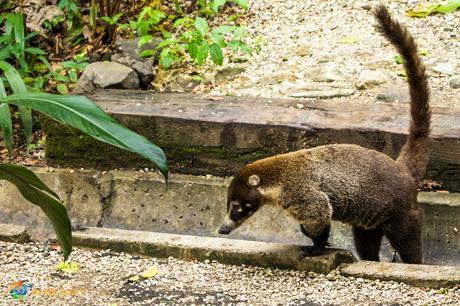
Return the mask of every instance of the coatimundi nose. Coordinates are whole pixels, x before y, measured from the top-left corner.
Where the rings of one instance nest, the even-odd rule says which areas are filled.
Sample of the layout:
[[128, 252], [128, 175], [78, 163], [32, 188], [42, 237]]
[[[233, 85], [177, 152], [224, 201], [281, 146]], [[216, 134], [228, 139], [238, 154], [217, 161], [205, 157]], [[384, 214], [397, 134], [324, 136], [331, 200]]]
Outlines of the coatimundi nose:
[[237, 227], [237, 223], [236, 222], [232, 220], [227, 216], [224, 221], [223, 225], [221, 227], [218, 232], [219, 234], [223, 234], [227, 235], [228, 234]]
[[226, 235], [230, 233], [232, 229], [225, 225], [225, 224], [223, 225], [222, 225], [218, 232], [219, 234], [223, 234]]

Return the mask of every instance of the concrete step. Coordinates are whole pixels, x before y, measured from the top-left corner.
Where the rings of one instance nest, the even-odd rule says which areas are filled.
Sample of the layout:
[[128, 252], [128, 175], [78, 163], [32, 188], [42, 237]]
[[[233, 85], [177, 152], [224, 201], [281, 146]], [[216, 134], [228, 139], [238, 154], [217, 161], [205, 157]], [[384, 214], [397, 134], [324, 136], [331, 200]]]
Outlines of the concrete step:
[[248, 265], [316, 272], [325, 274], [337, 268], [341, 264], [355, 262], [354, 258], [349, 251], [329, 249], [324, 255], [313, 257], [304, 257], [299, 246], [276, 243], [259, 242], [242, 240], [161, 233], [152, 232], [97, 228], [88, 228], [73, 233], [73, 242], [79, 246], [120, 251], [158, 257], [173, 257], [185, 260], [215, 260], [223, 264]]
[[[109, 250], [158, 257], [173, 257], [184, 260], [215, 261], [226, 264], [257, 266], [313, 272], [325, 274], [337, 269], [340, 274], [351, 277], [403, 282], [415, 286], [437, 288], [445, 288], [460, 284], [460, 267], [454, 266], [409, 265], [405, 264], [376, 262], [356, 261], [349, 251], [333, 249], [327, 249], [324, 255], [313, 257], [304, 257], [298, 245], [218, 238], [171, 234], [152, 232], [88, 227], [72, 233], [75, 246]], [[23, 228], [9, 224], [0, 224], [0, 240], [21, 243], [26, 242], [16, 240], [18, 230], [22, 233], [26, 234]]]
[[18, 225], [12, 224], [0, 224], [0, 240], [2, 241], [18, 243], [24, 243], [28, 241], [29, 240], [29, 236], [28, 234], [25, 226]]
[[[100, 90], [90, 97], [100, 106], [128, 127], [150, 139], [165, 150], [173, 170], [180, 173], [225, 175], [232, 174], [246, 163], [275, 154], [332, 143], [352, 143], [384, 152], [393, 157], [397, 155], [407, 135], [409, 114], [408, 105], [364, 103], [344, 100], [340, 103], [321, 100], [271, 99], [236, 97], [224, 97], [217, 99], [211, 97], [188, 94], [156, 94], [148, 91]], [[99, 143], [75, 131], [43, 118], [42, 125], [47, 135], [46, 155], [52, 164], [64, 167], [119, 169], [153, 167], [150, 163], [133, 154]], [[433, 108], [433, 126], [430, 144], [430, 160], [427, 177], [441, 182], [451, 191], [460, 191], [460, 109], [444, 108]], [[299, 103], [302, 108], [296, 108]]]
[[[94, 170], [52, 169], [34, 168], [35, 173], [52, 189], [59, 195], [66, 205], [73, 225], [146, 231], [200, 236], [205, 237], [219, 237], [217, 232], [226, 214], [226, 196], [229, 179], [209, 176], [205, 177], [175, 174], [171, 176], [167, 193], [162, 177], [158, 173], [134, 171], [111, 171], [105, 172]], [[438, 193], [419, 193], [418, 200], [425, 212], [423, 240], [424, 240], [424, 262], [431, 264], [460, 265], [460, 194]], [[297, 245], [308, 245], [312, 242], [302, 234], [298, 224], [282, 210], [269, 206], [264, 206], [240, 227], [230, 234], [229, 238]], [[51, 225], [39, 208], [25, 201], [14, 186], [4, 181], [0, 181], [0, 193], [2, 197], [0, 204], [0, 222], [24, 225], [33, 239], [43, 239], [54, 235]], [[333, 247], [353, 250], [352, 236], [349, 226], [333, 221], [330, 242]], [[389, 261], [393, 258], [392, 250], [385, 241], [381, 254], [382, 260]]]
[[443, 288], [447, 288], [451, 286], [458, 286], [460, 283], [460, 266], [446, 266], [424, 265], [414, 265], [395, 263], [380, 263], [364, 261], [360, 261], [356, 263], [345, 265], [339, 269], [342, 275], [359, 278], [376, 279], [387, 281], [391, 280], [394, 281], [407, 283], [407, 284], [420, 287]]

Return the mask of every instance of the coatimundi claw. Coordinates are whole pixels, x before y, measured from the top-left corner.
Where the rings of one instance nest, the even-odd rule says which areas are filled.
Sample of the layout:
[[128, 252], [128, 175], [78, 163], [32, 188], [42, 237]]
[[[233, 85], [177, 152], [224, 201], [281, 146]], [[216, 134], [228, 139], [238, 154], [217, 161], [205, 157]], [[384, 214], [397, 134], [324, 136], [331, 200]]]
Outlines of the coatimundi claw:
[[302, 246], [301, 249], [302, 252], [305, 257], [309, 257], [318, 256], [323, 254], [325, 250], [313, 245], [314, 246]]

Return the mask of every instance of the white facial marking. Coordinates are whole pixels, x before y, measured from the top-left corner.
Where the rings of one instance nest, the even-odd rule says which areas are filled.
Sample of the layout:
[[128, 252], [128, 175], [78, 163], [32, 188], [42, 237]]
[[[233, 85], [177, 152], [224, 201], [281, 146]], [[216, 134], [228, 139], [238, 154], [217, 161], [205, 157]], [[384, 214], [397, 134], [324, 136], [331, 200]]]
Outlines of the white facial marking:
[[227, 216], [226, 217], [224, 220], [223, 225], [232, 230], [236, 228], [237, 224]]

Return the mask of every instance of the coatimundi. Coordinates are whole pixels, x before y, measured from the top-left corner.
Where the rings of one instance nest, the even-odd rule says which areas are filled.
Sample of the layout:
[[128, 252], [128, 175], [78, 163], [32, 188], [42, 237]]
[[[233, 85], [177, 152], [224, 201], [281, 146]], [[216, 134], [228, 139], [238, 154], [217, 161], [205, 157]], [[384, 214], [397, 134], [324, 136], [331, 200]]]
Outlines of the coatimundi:
[[404, 27], [391, 17], [385, 6], [380, 6], [374, 11], [380, 30], [403, 57], [409, 85], [411, 101], [410, 106], [411, 120], [408, 138], [396, 161], [382, 153], [355, 145], [347, 144], [327, 145], [266, 158], [247, 165], [234, 177], [228, 189], [227, 210], [228, 214], [224, 223], [218, 233], [229, 234], [264, 204], [274, 204], [282, 207], [299, 222], [303, 233], [312, 239], [314, 245], [303, 247], [306, 256], [320, 254], [327, 245], [331, 220], [338, 220], [352, 225], [356, 249], [361, 259], [378, 261], [382, 236], [386, 236], [403, 261], [407, 263], [422, 263], [422, 245], [421, 238], [422, 212], [416, 201], [417, 188], [425, 173], [428, 160], [427, 145], [430, 128], [431, 114], [429, 106], [429, 90], [425, 68], [418, 54], [417, 47], [413, 38]]

